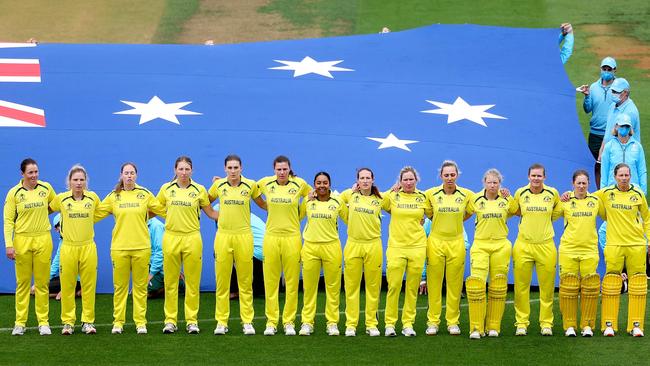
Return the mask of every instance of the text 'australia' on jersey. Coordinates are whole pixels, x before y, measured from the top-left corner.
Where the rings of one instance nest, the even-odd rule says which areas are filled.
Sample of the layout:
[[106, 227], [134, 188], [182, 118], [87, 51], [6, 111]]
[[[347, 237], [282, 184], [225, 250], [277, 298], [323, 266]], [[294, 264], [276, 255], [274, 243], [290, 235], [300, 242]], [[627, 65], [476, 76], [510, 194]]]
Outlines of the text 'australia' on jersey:
[[507, 220], [514, 212], [513, 196], [504, 197], [499, 195], [493, 200], [489, 200], [485, 194], [485, 189], [475, 195], [473, 200], [468, 205], [467, 210], [468, 214], [475, 214], [475, 231], [474, 240], [498, 240], [507, 239], [509, 230], [507, 224]]
[[519, 226], [518, 238], [532, 244], [539, 244], [544, 243], [554, 238], [554, 231], [552, 222], [561, 216], [561, 209], [558, 192], [555, 188], [544, 185], [541, 192], [536, 194], [530, 190], [530, 185], [518, 189], [515, 194], [514, 199], [514, 204], [519, 211], [521, 216], [521, 220]]
[[97, 209], [101, 202], [96, 193], [91, 191], [84, 191], [81, 199], [75, 200], [71, 191], [58, 194], [50, 204], [52, 211], [60, 211], [61, 215], [61, 222], [60, 231], [63, 238], [63, 245], [85, 245], [93, 243], [94, 235], [94, 223], [100, 218], [96, 216]]
[[219, 213], [218, 230], [228, 233], [246, 233], [251, 232], [250, 216], [251, 214], [250, 204], [251, 199], [256, 199], [261, 195], [256, 182], [242, 176], [239, 185], [235, 186], [231, 186], [226, 178], [219, 179], [213, 183], [208, 192], [209, 197], [211, 201], [219, 198]]
[[290, 177], [288, 181], [285, 185], [280, 185], [275, 176], [269, 176], [258, 181], [258, 186], [261, 192], [266, 198], [268, 215], [266, 226], [266, 233], [274, 235], [300, 235], [300, 199], [307, 196], [311, 188], [304, 180], [298, 177]]
[[187, 234], [195, 232], [200, 229], [200, 212], [201, 208], [210, 205], [207, 192], [204, 186], [191, 180], [188, 187], [183, 188], [179, 187], [177, 179], [162, 186], [157, 196], [158, 201], [166, 208], [166, 221], [165, 230], [174, 233]]
[[615, 186], [605, 187], [593, 194], [600, 198], [604, 205], [607, 222], [607, 228], [606, 239], [607, 245], [627, 246], [646, 245], [646, 240], [643, 235], [650, 236], [650, 211], [649, 213], [646, 197], [638, 187], [632, 185], [628, 191], [624, 192], [620, 190]]
[[331, 197], [326, 201], [320, 201], [316, 199], [303, 202], [304, 209], [307, 220], [303, 233], [303, 237], [305, 241], [316, 243], [324, 243], [333, 241], [339, 239], [338, 226], [338, 216], [345, 222], [348, 220], [348, 208], [339, 198]]
[[469, 201], [471, 201], [474, 194], [469, 190], [458, 186], [453, 193], [448, 195], [444, 191], [442, 185], [428, 189], [425, 193], [430, 203], [432, 210], [432, 222], [430, 235], [438, 239], [451, 240], [462, 238], [464, 230], [463, 224], [466, 213], [466, 207]]
[[427, 243], [427, 238], [422, 223], [425, 216], [431, 216], [431, 206], [423, 191], [416, 190], [412, 193], [406, 193], [400, 190], [399, 192], [387, 191], [381, 195], [385, 197], [382, 208], [391, 214], [389, 229], [389, 237], [388, 246], [392, 247], [413, 248], [426, 247]]
[[604, 208], [599, 198], [595, 195], [589, 194], [583, 199], [577, 199], [572, 191], [569, 201], [561, 203], [564, 220], [564, 231], [560, 243], [561, 251], [571, 251], [572, 254], [577, 251], [586, 252], [598, 251], [598, 238], [596, 222], [597, 216], [604, 217]]
[[347, 233], [349, 238], [358, 241], [367, 241], [376, 239], [381, 237], [381, 211], [382, 203], [384, 199], [371, 194], [367, 196], [359, 192], [355, 192], [349, 189], [341, 193], [340, 198], [344, 204], [348, 204], [348, 228]]
[[11, 188], [7, 194], [4, 207], [4, 229], [5, 247], [13, 247], [13, 234], [36, 233], [47, 233], [51, 228], [48, 216], [49, 212], [49, 203], [53, 200], [56, 195], [50, 184], [39, 180], [36, 186], [33, 190], [28, 190], [22, 186], [22, 179], [17, 185]]

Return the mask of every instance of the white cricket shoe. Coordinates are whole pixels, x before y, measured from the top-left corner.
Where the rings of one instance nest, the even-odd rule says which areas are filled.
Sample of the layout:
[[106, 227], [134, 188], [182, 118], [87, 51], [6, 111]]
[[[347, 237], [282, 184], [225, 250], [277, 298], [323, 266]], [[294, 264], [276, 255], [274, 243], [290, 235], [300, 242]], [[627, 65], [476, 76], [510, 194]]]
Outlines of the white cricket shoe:
[[264, 331], [263, 334], [265, 336], [274, 336], [277, 332], [277, 331], [276, 327], [271, 326], [267, 326]]
[[608, 337], [613, 337], [615, 336], [615, 332], [613, 328], [610, 326], [607, 326], [603, 332], [603, 336]]
[[347, 327], [345, 331], [345, 336], [348, 337], [355, 337], [356, 335], [356, 329], [351, 327]]
[[480, 339], [481, 337], [481, 336], [480, 332], [475, 330], [476, 331], [472, 331], [469, 336], [470, 339]]
[[437, 335], [439, 330], [439, 327], [436, 325], [431, 325], [429, 326], [428, 326], [425, 332], [425, 334], [430, 336]]
[[187, 324], [186, 329], [187, 333], [190, 334], [199, 334], [200, 330], [197, 324], [189, 323], [191, 324]]
[[94, 324], [90, 323], [84, 323], [83, 322], [81, 330], [83, 334], [84, 333], [88, 335], [95, 334], [97, 332], [95, 327]]
[[499, 337], [499, 332], [496, 330], [493, 329], [488, 331], [488, 337]]
[[47, 336], [52, 334], [51, 329], [49, 325], [41, 325], [43, 326], [38, 326], [39, 334], [42, 336]]
[[366, 329], [366, 334], [372, 337], [376, 337], [381, 335], [381, 334], [378, 328], [374, 327], [372, 328], [370, 328]]
[[228, 332], [228, 328], [225, 326], [221, 324], [218, 324], [214, 330], [213, 334], [216, 335], [224, 335]]
[[305, 323], [306, 324], [302, 324], [300, 329], [299, 331], [299, 335], [302, 336], [310, 336], [313, 332], [313, 326]]
[[593, 332], [591, 327], [587, 326], [586, 326], [582, 329], [581, 334], [584, 337], [591, 337], [593, 336]]
[[565, 332], [565, 336], [570, 337], [576, 337], [577, 335], [574, 327], [568, 327]]
[[250, 323], [245, 323], [244, 325], [243, 323], [242, 330], [244, 335], [255, 335], [256, 333], [256, 332], [252, 324]]
[[396, 337], [397, 335], [394, 327], [390, 326], [387, 326], [385, 329], [384, 335], [387, 337]]
[[136, 333], [140, 335], [143, 335], [148, 333], [147, 327], [144, 325], [140, 326], [139, 325], [136, 329]]
[[543, 327], [541, 330], [541, 335], [544, 336], [552, 336], [553, 334], [552, 329], [549, 327]]
[[630, 333], [633, 337], [644, 337], [644, 334], [642, 330], [638, 327], [634, 327]]
[[460, 335], [461, 333], [461, 331], [458, 325], [452, 325], [448, 327], [448, 331], [450, 335]]
[[[163, 332], [165, 334], [172, 334], [176, 332], [177, 331], [177, 327], [175, 324], [171, 323], [167, 323], [164, 325]], [[121, 329], [120, 327], [120, 332], [118, 333], [121, 333]], [[115, 330], [115, 326], [113, 329]]]
[[416, 335], [416, 333], [412, 327], [404, 327], [401, 332], [404, 336], [409, 337], [415, 337]]
[[62, 335], [72, 335], [74, 332], [74, 328], [72, 325], [68, 324], [64, 324], [62, 329], [61, 332]]
[[295, 336], [296, 334], [295, 328], [293, 324], [285, 324], [284, 327], [284, 334], [287, 336]]
[[340, 334], [338, 327], [336, 324], [329, 324], [326, 330], [328, 335], [331, 336], [339, 336]]
[[115, 324], [111, 330], [111, 334], [122, 334], [123, 330], [123, 328], [119, 326], [116, 325]]
[[24, 335], [25, 331], [25, 327], [23, 326], [16, 325], [13, 329], [12, 332], [12, 336], [20, 336]]
[[522, 327], [517, 327], [516, 329], [515, 336], [526, 336], [527, 334], [527, 329]]

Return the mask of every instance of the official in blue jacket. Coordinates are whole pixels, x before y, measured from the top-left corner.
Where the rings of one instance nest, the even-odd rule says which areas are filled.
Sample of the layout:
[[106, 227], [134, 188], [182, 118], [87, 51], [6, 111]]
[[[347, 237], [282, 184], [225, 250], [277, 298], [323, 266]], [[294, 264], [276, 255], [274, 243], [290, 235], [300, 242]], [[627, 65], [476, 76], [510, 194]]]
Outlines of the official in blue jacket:
[[[641, 138], [640, 119], [638, 110], [634, 102], [630, 97], [630, 84], [625, 78], [616, 78], [610, 87], [612, 96], [613, 103], [608, 110], [607, 124], [606, 129], [607, 132], [612, 131], [620, 114], [627, 114], [630, 119], [632, 129], [635, 134], [633, 138], [640, 142], [641, 142]], [[601, 146], [600, 161], [602, 160], [602, 151], [606, 143], [615, 138], [612, 134], [606, 133], [603, 142]]]
[[631, 178], [630, 182], [635, 186], [638, 186], [643, 192], [647, 194], [647, 171], [644, 150], [640, 142], [633, 137], [637, 133], [633, 128], [629, 116], [625, 114], [621, 114], [617, 117], [616, 124], [611, 134], [615, 137], [605, 144], [602, 155], [602, 165], [601, 188], [616, 184], [614, 177], [614, 167], [620, 163], [627, 163], [630, 167]]

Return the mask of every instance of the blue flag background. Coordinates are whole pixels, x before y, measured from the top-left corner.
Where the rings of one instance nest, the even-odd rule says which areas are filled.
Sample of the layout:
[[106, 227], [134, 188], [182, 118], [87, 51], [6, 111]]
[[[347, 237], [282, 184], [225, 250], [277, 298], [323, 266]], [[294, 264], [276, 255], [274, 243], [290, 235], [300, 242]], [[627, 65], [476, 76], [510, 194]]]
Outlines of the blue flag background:
[[[88, 168], [90, 188], [104, 198], [116, 183], [122, 162], [133, 161], [139, 166], [138, 182], [156, 194], [160, 186], [173, 176], [173, 161], [180, 155], [190, 155], [194, 161], [194, 179], [209, 188], [213, 175], [223, 176], [223, 158], [231, 152], [242, 156], [245, 176], [255, 179], [272, 174], [272, 159], [281, 153], [290, 157], [294, 171], [311, 183], [317, 170], [330, 171], [333, 187], [340, 191], [354, 184], [356, 168], [370, 166], [382, 191], [394, 183], [400, 167], [413, 164], [423, 177], [417, 188], [424, 190], [440, 183], [437, 170], [444, 158], [458, 161], [462, 172], [458, 185], [480, 191], [482, 174], [489, 168], [500, 168], [511, 191], [527, 183], [527, 167], [536, 161], [547, 166], [547, 183], [561, 191], [570, 189], [572, 171], [593, 166], [575, 111], [575, 92], [560, 61], [556, 30], [503, 28], [468, 25], [437, 25], [402, 32], [344, 37], [217, 46], [170, 45], [92, 45], [46, 44], [31, 48], [0, 49], [0, 58], [31, 58], [41, 60], [42, 83], [0, 83], [0, 100], [45, 110], [46, 128], [0, 128], [2, 165], [0, 172], [0, 191], [5, 192], [19, 181], [19, 161], [28, 156], [38, 160], [42, 180], [51, 182], [57, 191], [64, 191], [67, 171], [76, 162]], [[178, 125], [160, 117], [139, 125], [140, 115], [115, 114], [134, 109], [122, 101], [147, 103], [156, 96], [165, 103], [190, 102], [179, 109], [201, 114], [177, 115]], [[113, 220], [112, 216], [95, 225], [99, 258], [98, 292], [112, 292], [110, 241]], [[214, 223], [204, 216], [202, 220], [204, 259], [201, 290], [215, 289], [213, 258]], [[441, 109], [428, 101], [461, 107], [458, 98], [469, 106], [495, 105], [476, 112], [476, 108], [454, 109], [463, 116], [473, 109], [482, 119], [485, 126], [465, 118], [448, 124], [448, 115], [422, 112]], [[293, 70], [272, 69], [303, 60], [307, 57], [321, 63], [331, 60], [330, 77], [315, 73], [296, 75]], [[13, 262], [0, 259], [0, 292], [15, 291]], [[382, 144], [369, 138], [386, 139], [390, 135], [415, 142], [404, 145], [411, 151], [393, 147], [378, 149]], [[518, 218], [510, 219], [511, 241], [516, 237]], [[387, 241], [389, 214], [384, 217], [384, 246]], [[465, 224], [470, 240], [473, 236], [472, 218]], [[560, 221], [556, 225], [556, 243], [562, 233]], [[345, 226], [341, 224], [341, 240], [345, 243]]]

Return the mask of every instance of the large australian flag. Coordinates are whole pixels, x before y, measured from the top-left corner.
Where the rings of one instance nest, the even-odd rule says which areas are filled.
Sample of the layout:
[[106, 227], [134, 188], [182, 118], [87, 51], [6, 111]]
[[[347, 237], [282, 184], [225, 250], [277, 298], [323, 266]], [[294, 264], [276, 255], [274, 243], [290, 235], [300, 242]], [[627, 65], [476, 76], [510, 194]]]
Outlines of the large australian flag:
[[[462, 171], [459, 184], [476, 191], [481, 189], [481, 177], [488, 168], [500, 168], [511, 191], [527, 183], [527, 167], [536, 161], [547, 166], [547, 183], [562, 191], [569, 189], [573, 170], [593, 166], [575, 111], [575, 92], [560, 61], [556, 29], [520, 29], [466, 25], [437, 25], [401, 32], [343, 37], [216, 46], [192, 45], [160, 45], [0, 44], [0, 191], [6, 192], [20, 180], [18, 164], [26, 156], [38, 160], [42, 179], [51, 182], [57, 191], [63, 191], [68, 168], [79, 162], [89, 170], [90, 188], [104, 198], [117, 181], [121, 164], [131, 160], [139, 166], [138, 183], [157, 193], [159, 187], [173, 176], [173, 161], [181, 154], [194, 158], [194, 179], [209, 187], [212, 176], [223, 176], [223, 157], [234, 152], [242, 157], [245, 176], [255, 179], [272, 174], [272, 158], [281, 154], [291, 157], [293, 170], [310, 183], [318, 170], [330, 172], [333, 185], [339, 192], [353, 184], [357, 167], [371, 167], [381, 190], [394, 184], [400, 167], [412, 165], [421, 173], [420, 190], [439, 184], [438, 167], [445, 158], [457, 161]], [[100, 254], [98, 292], [111, 292], [110, 233], [114, 221], [109, 218], [96, 225], [96, 240]], [[214, 289], [213, 251], [214, 223], [203, 217], [204, 263], [201, 289]], [[0, 260], [0, 292], [14, 292], [13, 262]], [[518, 218], [511, 219], [511, 240], [516, 236]], [[471, 240], [474, 226], [469, 221], [466, 228]], [[387, 234], [388, 214], [384, 219], [384, 244]], [[342, 243], [345, 239], [345, 226], [341, 226]]]

